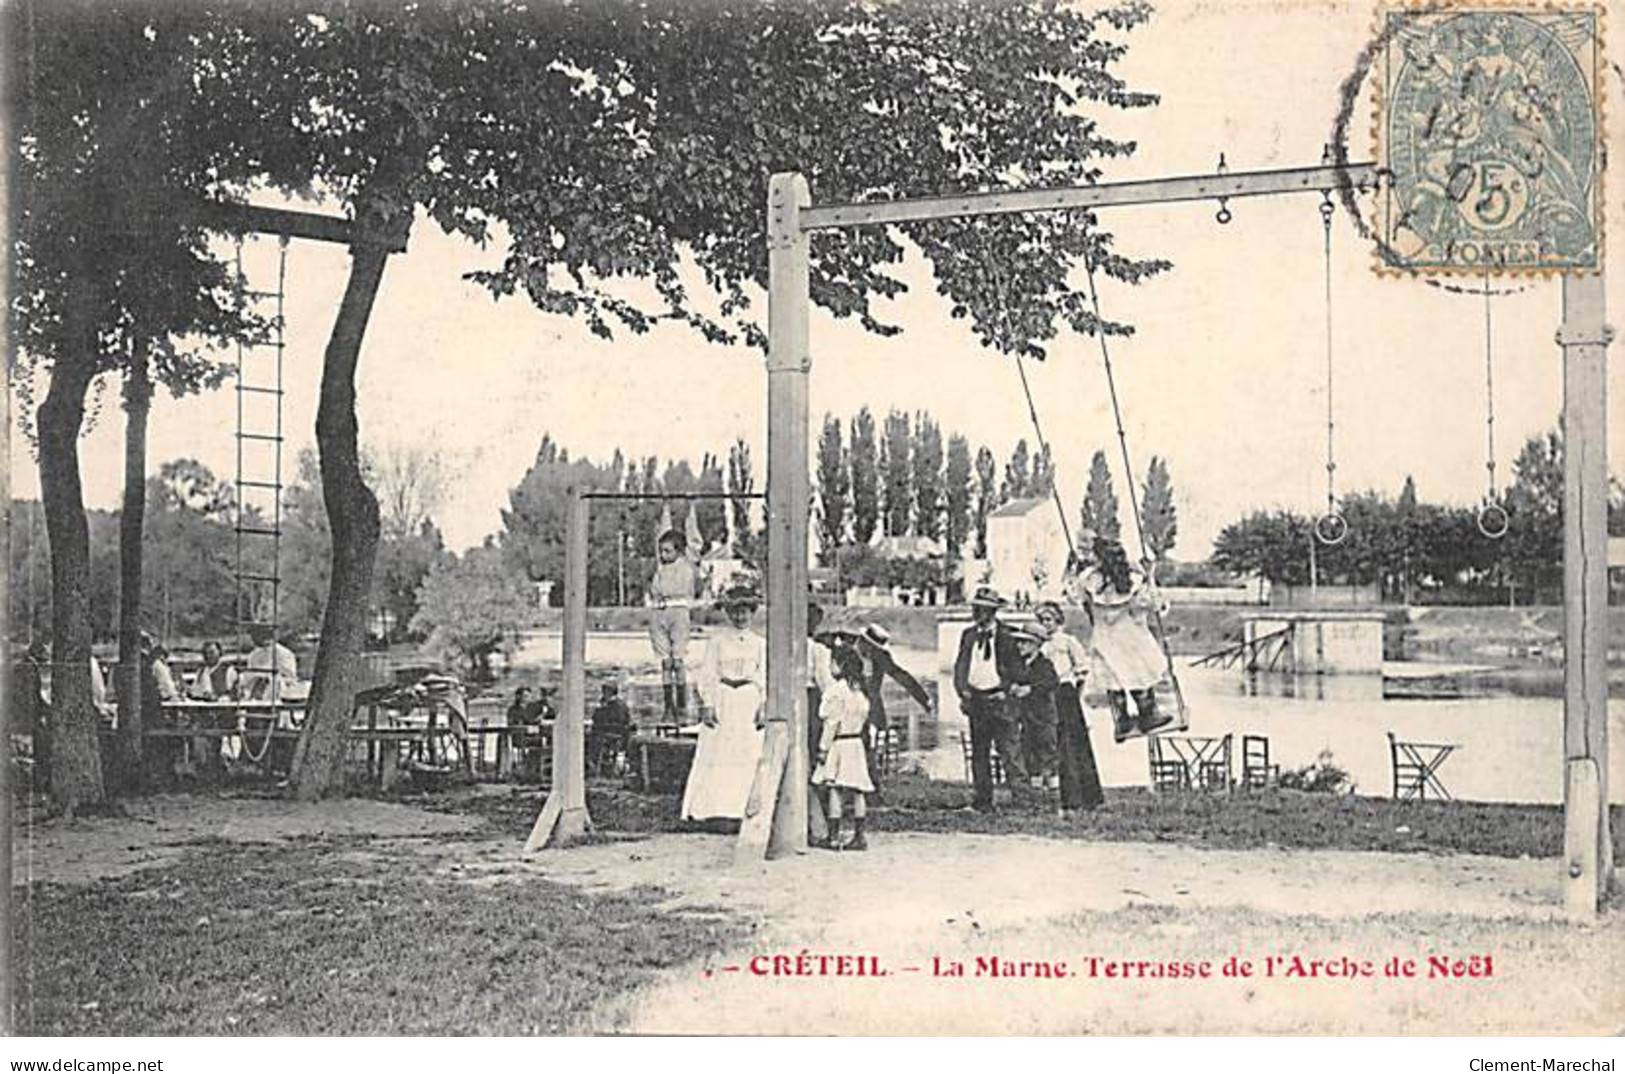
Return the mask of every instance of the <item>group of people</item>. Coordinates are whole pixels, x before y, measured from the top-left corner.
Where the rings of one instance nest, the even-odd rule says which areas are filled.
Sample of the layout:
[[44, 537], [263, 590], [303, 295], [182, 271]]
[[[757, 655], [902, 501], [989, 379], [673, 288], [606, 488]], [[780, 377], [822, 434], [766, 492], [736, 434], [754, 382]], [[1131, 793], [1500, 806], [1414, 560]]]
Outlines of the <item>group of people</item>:
[[[201, 645], [201, 666], [184, 683], [174, 670], [169, 649], [147, 632], [140, 633], [137, 650], [142, 726], [167, 727], [172, 706], [188, 701], [268, 700], [280, 697], [298, 682], [296, 659], [291, 650], [277, 641], [271, 628], [257, 625], [250, 633], [252, 648], [239, 660], [227, 660], [223, 647], [213, 639]], [[52, 716], [51, 663], [44, 641], [36, 641], [27, 648], [13, 671], [11, 697], [14, 729], [31, 737], [36, 772], [49, 773]], [[91, 704], [108, 728], [118, 726], [118, 708], [101, 663], [92, 655], [89, 661]], [[195, 767], [214, 767], [223, 761], [220, 741], [201, 737], [191, 744], [191, 758], [180, 763]]]
[[[933, 701], [921, 683], [892, 657], [887, 632], [876, 623], [850, 630], [821, 631], [822, 609], [809, 605], [809, 748], [813, 761], [810, 783], [823, 795], [812, 802], [827, 809], [827, 848], [847, 850], [866, 850], [867, 799], [879, 790], [879, 759], [889, 724], [883, 692], [887, 679], [896, 682], [927, 712]], [[681, 807], [683, 820], [700, 823], [733, 822], [743, 817], [755, 778], [763, 740], [766, 685], [766, 640], [749, 629], [760, 599], [749, 586], [731, 587], [720, 601], [728, 622], [709, 635], [694, 680], [703, 703], [700, 732]]]
[[1100, 806], [1104, 800], [1084, 713], [1084, 692], [1104, 693], [1113, 718], [1115, 741], [1153, 732], [1172, 723], [1173, 715], [1159, 710], [1155, 689], [1167, 669], [1165, 651], [1150, 629], [1151, 616], [1162, 609], [1146, 573], [1130, 566], [1121, 544], [1098, 539], [1092, 547], [1092, 565], [1071, 573], [1070, 595], [1082, 608], [1090, 626], [1088, 646], [1066, 631], [1066, 611], [1058, 601], [1044, 600], [1035, 605], [1033, 625], [1010, 626], [997, 618], [1006, 601], [988, 586], [978, 590], [971, 601], [973, 623], [960, 638], [952, 679], [971, 730], [973, 809], [990, 812], [994, 806], [992, 751], [996, 749], [1013, 796], [1020, 802], [1047, 790], [1057, 790], [1062, 817]]
[[[1088, 645], [1067, 631], [1067, 608], [1052, 599], [1036, 604], [1033, 625], [1013, 626], [998, 620], [1006, 602], [989, 587], [980, 588], [971, 600], [973, 623], [960, 640], [952, 679], [970, 726], [975, 809], [994, 809], [992, 758], [995, 748], [1015, 797], [1022, 803], [1055, 790], [1063, 817], [1100, 806], [1104, 799], [1084, 713], [1084, 691], [1105, 695], [1117, 741], [1166, 727], [1174, 717], [1159, 709], [1155, 688], [1166, 672], [1166, 654], [1149, 626], [1161, 605], [1147, 572], [1131, 566], [1120, 543], [1097, 539], [1069, 573], [1067, 595], [1089, 621]], [[829, 848], [865, 850], [868, 799], [879, 792], [879, 760], [890, 727], [884, 700], [884, 683], [892, 679], [927, 712], [934, 706], [926, 689], [893, 658], [887, 632], [876, 623], [832, 632], [821, 629], [822, 609], [810, 605], [808, 685], [809, 743], [814, 804], [826, 809]], [[763, 743], [767, 642], [749, 628], [761, 601], [752, 588], [734, 585], [718, 601], [728, 622], [709, 634], [692, 682], [702, 702], [697, 747], [682, 800], [681, 816], [691, 822], [737, 821], [745, 815]], [[683, 658], [697, 596], [695, 576], [684, 558], [680, 533], [661, 538], [661, 561], [650, 588], [652, 644], [661, 662], [667, 716], [681, 719], [686, 712], [688, 677]]]

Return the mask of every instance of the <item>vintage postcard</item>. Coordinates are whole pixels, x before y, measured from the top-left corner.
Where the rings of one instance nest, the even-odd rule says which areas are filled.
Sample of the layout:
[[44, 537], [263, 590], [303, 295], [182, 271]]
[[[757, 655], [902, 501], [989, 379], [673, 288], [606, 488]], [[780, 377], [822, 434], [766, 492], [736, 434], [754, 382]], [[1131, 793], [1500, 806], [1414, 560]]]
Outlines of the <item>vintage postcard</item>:
[[[1625, 835], [1625, 486], [1617, 317], [1621, 66], [1614, 4], [1341, 0], [527, 0], [395, 4], [313, 0], [8, 0], [4, 33], [10, 266], [6, 682], [6, 1029], [24, 1037], [700, 1035], [1607, 1037], [1625, 1029], [1625, 926], [1616, 869]], [[1614, 1069], [1617, 1045], [1483, 1052], [1474, 1069]]]

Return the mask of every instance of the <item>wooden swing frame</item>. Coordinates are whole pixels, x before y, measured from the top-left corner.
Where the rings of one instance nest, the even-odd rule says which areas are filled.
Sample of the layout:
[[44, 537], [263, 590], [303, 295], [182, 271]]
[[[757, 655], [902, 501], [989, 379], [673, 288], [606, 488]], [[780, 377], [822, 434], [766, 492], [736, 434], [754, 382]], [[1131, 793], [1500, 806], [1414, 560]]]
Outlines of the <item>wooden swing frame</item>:
[[[806, 608], [808, 532], [808, 417], [810, 233], [816, 230], [1035, 211], [1059, 211], [1216, 200], [1224, 213], [1230, 198], [1367, 189], [1378, 181], [1378, 167], [1370, 162], [1251, 172], [1228, 172], [1076, 187], [814, 206], [805, 176], [790, 171], [771, 176], [767, 198], [768, 292], [768, 649], [767, 738], [752, 798], [766, 807], [744, 820], [735, 857], [745, 863], [805, 850], [808, 844], [806, 726]], [[1562, 277], [1562, 320], [1555, 339], [1563, 353], [1565, 451], [1565, 844], [1563, 882], [1566, 904], [1575, 916], [1593, 916], [1614, 875], [1607, 788], [1606, 351], [1614, 333], [1605, 323], [1605, 277], [1600, 271]]]

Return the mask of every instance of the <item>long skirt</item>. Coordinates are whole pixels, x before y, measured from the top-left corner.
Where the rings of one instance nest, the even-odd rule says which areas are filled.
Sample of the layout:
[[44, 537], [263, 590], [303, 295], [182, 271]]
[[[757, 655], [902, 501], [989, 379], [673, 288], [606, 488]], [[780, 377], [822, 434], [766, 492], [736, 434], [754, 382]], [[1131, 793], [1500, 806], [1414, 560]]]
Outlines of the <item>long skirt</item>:
[[742, 819], [754, 780], [764, 735], [753, 724], [762, 699], [757, 686], [735, 687], [720, 686], [716, 710], [717, 726], [701, 728], [693, 763], [685, 788], [681, 815], [684, 820], [702, 820], [718, 818]]
[[1063, 682], [1056, 692], [1056, 698], [1061, 806], [1068, 809], [1095, 808], [1105, 801], [1077, 686]]
[[1153, 688], [1166, 672], [1166, 659], [1160, 646], [1147, 627], [1135, 617], [1125, 614], [1116, 616], [1102, 616], [1096, 623], [1091, 638], [1095, 656], [1091, 684], [1095, 689], [1132, 691]]

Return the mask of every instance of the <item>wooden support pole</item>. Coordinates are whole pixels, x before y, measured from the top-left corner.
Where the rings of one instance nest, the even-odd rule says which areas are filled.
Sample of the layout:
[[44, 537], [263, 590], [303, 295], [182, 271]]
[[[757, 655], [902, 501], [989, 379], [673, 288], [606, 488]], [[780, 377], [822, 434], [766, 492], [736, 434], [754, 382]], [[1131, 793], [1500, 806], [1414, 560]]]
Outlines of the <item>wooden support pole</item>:
[[767, 642], [766, 736], [751, 799], [755, 812], [747, 808], [735, 856], [742, 862], [806, 851], [808, 838], [807, 677], [808, 512], [809, 242], [800, 217], [811, 202], [807, 182], [797, 173], [779, 173], [770, 179], [768, 203], [769, 286], [768, 337], [767, 567], [766, 572]]
[[1577, 916], [1594, 915], [1612, 880], [1613, 864], [1608, 804], [1607, 705], [1607, 510], [1606, 351], [1611, 333], [1605, 323], [1605, 282], [1602, 274], [1562, 278], [1563, 320], [1556, 339], [1563, 350], [1564, 396], [1564, 608], [1565, 902]]
[[524, 848], [527, 853], [546, 847], [564, 847], [580, 840], [592, 826], [586, 804], [584, 780], [585, 660], [589, 506], [578, 487], [569, 489], [565, 559], [565, 602], [562, 643], [563, 673], [562, 707], [554, 726], [551, 791]]
[[[15, 1034], [13, 984], [16, 972], [14, 901], [12, 886], [12, 848], [14, 844], [14, 777], [17, 771], [11, 759], [13, 666], [10, 639], [16, 624], [7, 623], [8, 629], [0, 629], [0, 748], [6, 752], [0, 759], [0, 1037]], [[13, 608], [11, 585], [13, 515], [11, 485], [11, 395], [16, 349], [11, 334], [11, 318], [0, 318], [0, 351], [4, 356], [7, 374], [6, 389], [0, 399], [0, 511], [4, 511], [0, 532], [0, 554], [8, 568], [0, 578], [0, 607]], [[15, 113], [17, 66], [21, 51], [16, 44], [0, 53], [0, 130], [8, 157], [0, 172], [0, 231], [6, 249], [12, 249], [13, 225], [18, 216], [11, 202], [11, 177], [15, 160], [12, 119]], [[13, 258], [8, 260], [4, 277], [0, 277], [0, 299], [9, 310], [17, 273]], [[7, 30], [16, 30], [16, 10], [13, 4], [0, 20]], [[28, 637], [32, 640], [33, 602], [30, 593]], [[32, 539], [28, 549], [31, 564], [38, 553]]]

